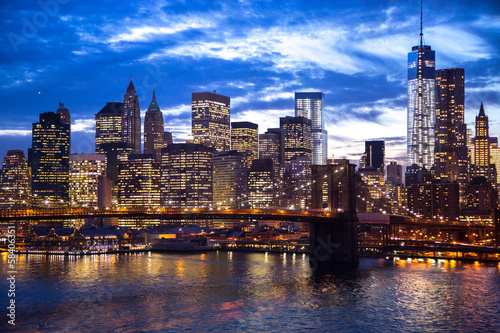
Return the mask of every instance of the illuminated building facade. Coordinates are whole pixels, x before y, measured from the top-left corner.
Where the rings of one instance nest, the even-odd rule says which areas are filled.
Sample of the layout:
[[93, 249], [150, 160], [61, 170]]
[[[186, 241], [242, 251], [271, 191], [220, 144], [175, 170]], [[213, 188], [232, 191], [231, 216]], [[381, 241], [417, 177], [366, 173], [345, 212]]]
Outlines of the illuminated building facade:
[[70, 154], [71, 152], [71, 116], [68, 108], [65, 108], [63, 103], [59, 103], [59, 107], [56, 112], [56, 113], [60, 115], [61, 118], [61, 122], [69, 125], [70, 133]]
[[274, 186], [274, 174], [273, 163], [271, 159], [258, 159], [253, 161], [252, 165], [249, 171], [248, 178], [248, 201], [251, 208], [263, 208], [273, 206], [273, 193], [277, 192]]
[[473, 174], [475, 177], [480, 176], [484, 177], [490, 181], [496, 182], [496, 176], [493, 171], [493, 166], [491, 163], [490, 138], [489, 135], [489, 123], [488, 118], [485, 114], [484, 108], [482, 102], [481, 104], [479, 114], [476, 118], [476, 135], [474, 139], [474, 160], [475, 164], [473, 168]]
[[468, 180], [469, 168], [469, 163], [467, 141], [467, 129], [464, 120], [464, 69], [460, 68], [455, 68], [451, 69], [441, 69], [436, 71], [436, 119], [435, 142], [435, 153], [434, 170], [436, 178], [451, 181], [457, 181], [462, 184], [466, 184]]
[[131, 79], [125, 95], [124, 96], [123, 106], [122, 121], [122, 134], [123, 142], [130, 144], [133, 149], [134, 154], [141, 154], [141, 123], [139, 101], [135, 88]]
[[258, 131], [258, 125], [254, 123], [248, 122], [231, 122], [231, 150], [235, 150], [244, 154], [247, 158], [248, 167], [250, 167], [253, 160], [259, 158]]
[[194, 138], [194, 143], [201, 144], [215, 149], [218, 151], [230, 151], [230, 97], [225, 96], [209, 92], [200, 92], [198, 93], [192, 93], [192, 134]]
[[435, 93], [435, 53], [430, 46], [423, 44], [423, 34], [421, 25], [420, 44], [412, 48], [412, 52], [408, 53], [408, 86], [407, 90], [408, 106], [407, 129], [407, 143], [408, 165], [415, 164], [430, 170], [434, 163], [435, 129], [436, 108]]
[[118, 207], [156, 207], [160, 205], [160, 172], [159, 163], [151, 155], [145, 154], [131, 154], [125, 159], [121, 161], [119, 165], [118, 186]]
[[161, 205], [166, 207], [181, 208], [209, 207], [212, 203], [213, 193], [212, 191], [213, 149], [200, 144], [186, 143], [184, 144], [172, 144], [162, 149], [161, 176]]
[[325, 127], [323, 114], [324, 100], [324, 94], [321, 92], [295, 92], [295, 116], [297, 117], [301, 116], [311, 120], [312, 159], [312, 165], [326, 165], [328, 150], [328, 135]]
[[164, 126], [163, 115], [157, 103], [155, 96], [155, 91], [153, 91], [153, 95], [152, 100], [148, 109], [145, 116], [144, 129], [144, 150], [145, 154], [149, 154], [156, 158], [157, 160], [161, 160], [161, 150], [164, 146], [164, 134], [165, 136]]
[[95, 137], [95, 153], [106, 153], [102, 147], [103, 144], [112, 143], [123, 143], [122, 130], [122, 125], [123, 103], [115, 102], [110, 102], [95, 115], [96, 126]]
[[447, 183], [430, 182], [424, 183], [413, 184], [408, 190], [408, 203], [409, 209], [419, 216], [426, 218], [431, 218], [442, 219], [448, 221], [456, 221], [460, 215], [459, 192], [459, 184], [455, 182], [453, 183]]
[[98, 207], [99, 189], [99, 180], [106, 177], [106, 156], [103, 154], [70, 154], [69, 189], [70, 204], [74, 207]]
[[283, 159], [284, 155], [283, 148], [284, 134], [282, 128], [275, 128], [273, 129], [269, 129], [263, 134], [259, 134], [259, 159], [271, 159], [273, 162], [274, 173], [277, 178], [280, 176], [280, 167], [283, 163]]
[[235, 151], [230, 151], [228, 152], [221, 152], [215, 155], [213, 159], [213, 204], [218, 207], [241, 208], [246, 201], [248, 168], [247, 165], [247, 157], [242, 153]]
[[29, 172], [24, 152], [21, 150], [9, 150], [4, 159], [0, 173], [0, 208], [15, 208], [13, 209], [26, 207], [29, 203], [30, 189], [29, 177]]
[[292, 117], [288, 116], [280, 118], [280, 126], [283, 130], [284, 136], [284, 163], [289, 164], [291, 159], [296, 156], [305, 156], [311, 158], [312, 154], [311, 125], [311, 120], [304, 117]]
[[497, 208], [498, 194], [493, 184], [489, 182], [482, 176], [478, 177], [474, 177], [468, 185], [465, 190], [465, 212], [470, 214], [472, 212], [475, 214], [487, 214], [493, 212]]
[[35, 206], [44, 207], [62, 207], [68, 204], [69, 197], [68, 193], [69, 167], [70, 143], [70, 131], [69, 124], [63, 123], [60, 115], [53, 112], [40, 113], [40, 121], [32, 125], [32, 160], [31, 164], [32, 176], [32, 193], [34, 197], [33, 202]]

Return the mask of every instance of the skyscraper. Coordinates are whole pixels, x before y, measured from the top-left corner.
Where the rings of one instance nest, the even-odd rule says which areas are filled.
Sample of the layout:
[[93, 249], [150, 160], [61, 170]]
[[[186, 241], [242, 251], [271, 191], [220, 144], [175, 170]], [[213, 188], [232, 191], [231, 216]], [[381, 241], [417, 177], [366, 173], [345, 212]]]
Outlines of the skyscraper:
[[283, 154], [283, 146], [282, 142], [285, 140], [283, 138], [284, 134], [282, 128], [275, 128], [273, 129], [268, 129], [265, 134], [259, 134], [259, 159], [270, 159], [273, 161], [274, 173], [276, 178], [280, 178], [280, 167], [282, 163]]
[[228, 152], [221, 152], [214, 156], [213, 161], [213, 204], [219, 207], [240, 208], [246, 198], [247, 190], [247, 177], [248, 175], [247, 160], [246, 156], [242, 153], [233, 150]]
[[29, 202], [30, 187], [29, 186], [29, 172], [24, 152], [21, 150], [9, 150], [3, 161], [2, 168], [0, 171], [0, 208], [17, 208], [26, 207]]
[[475, 149], [474, 148], [475, 159], [474, 176], [483, 176], [487, 179], [490, 180], [494, 177], [491, 162], [490, 143], [488, 118], [485, 114], [484, 108], [482, 102], [481, 104], [479, 114], [476, 118], [476, 124]]
[[198, 144], [202, 144], [208, 147], [211, 147], [219, 151], [228, 151], [230, 148], [230, 97], [225, 96], [209, 92], [200, 92], [198, 93], [192, 93], [192, 134], [194, 138], [194, 143]]
[[371, 141], [365, 141], [364, 168], [370, 169], [377, 170], [384, 172], [385, 168], [385, 141], [377, 140], [373, 140]]
[[69, 139], [70, 147], [70, 154], [71, 152], [71, 116], [68, 108], [65, 108], [63, 103], [60, 102], [59, 104], [59, 108], [57, 109], [56, 113], [60, 115], [61, 118], [61, 122], [69, 125], [70, 135], [70, 141]]
[[160, 172], [159, 163], [151, 155], [145, 154], [130, 154], [127, 158], [120, 162], [118, 181], [118, 199], [120, 207], [156, 207], [160, 205]]
[[141, 154], [141, 123], [139, 103], [139, 99], [136, 93], [135, 88], [131, 79], [125, 95], [124, 96], [122, 120], [122, 138], [125, 143], [130, 143], [133, 149], [133, 154]]
[[145, 154], [149, 154], [158, 160], [161, 160], [161, 150], [164, 146], [164, 126], [163, 115], [157, 103], [155, 96], [155, 91], [153, 91], [153, 95], [152, 100], [148, 109], [145, 116], [144, 129], [144, 150]]
[[312, 165], [325, 165], [326, 163], [328, 151], [328, 135], [325, 129], [323, 113], [324, 99], [324, 94], [321, 92], [295, 92], [295, 116], [297, 117], [301, 116], [311, 120], [312, 150]]
[[120, 157], [133, 153], [133, 144], [131, 143], [124, 142], [122, 126], [123, 122], [124, 104], [117, 102], [108, 102], [95, 116], [96, 123], [95, 146], [95, 152], [101, 154], [105, 154], [107, 159], [106, 168], [106, 177], [111, 180], [116, 184], [118, 180], [118, 161]]
[[187, 143], [185, 144], [171, 144], [162, 149], [161, 176], [161, 205], [167, 207], [181, 207], [185, 208], [209, 207], [212, 203], [212, 184], [213, 148], [198, 144]]
[[278, 192], [274, 185], [274, 176], [273, 163], [271, 159], [258, 159], [253, 162], [248, 175], [248, 202], [251, 208], [262, 208], [272, 206], [274, 200], [273, 193]]
[[119, 143], [123, 142], [122, 124], [123, 122], [122, 116], [123, 112], [123, 103], [115, 102], [108, 102], [95, 116], [96, 125], [95, 138], [95, 153], [105, 153], [101, 145], [108, 143]]
[[311, 120], [304, 117], [292, 117], [288, 116], [280, 118], [280, 128], [282, 128], [284, 132], [284, 163], [289, 164], [291, 159], [296, 156], [305, 156], [311, 159], [312, 152], [311, 133]]
[[467, 129], [464, 120], [464, 69], [460, 68], [454, 68], [452, 69], [441, 69], [436, 71], [436, 119], [435, 142], [435, 163], [434, 168], [436, 178], [443, 179], [450, 181], [457, 181], [462, 184], [466, 183], [468, 179], [468, 164]]
[[69, 194], [71, 206], [80, 207], [98, 207], [99, 191], [99, 180], [105, 178], [106, 170], [106, 156], [103, 154], [70, 154], [69, 189]]
[[434, 161], [435, 117], [435, 54], [430, 45], [423, 45], [422, 14], [421, 15], [420, 38], [420, 44], [412, 48], [412, 52], [408, 53], [408, 87], [407, 91], [408, 103], [407, 132], [407, 143], [408, 165], [416, 164], [429, 170], [433, 165]]
[[32, 125], [32, 192], [34, 197], [34, 205], [44, 207], [54, 207], [67, 206], [69, 197], [68, 192], [69, 168], [70, 142], [70, 131], [69, 124], [61, 122], [61, 116], [53, 112], [40, 113], [40, 121]]
[[258, 142], [258, 125], [254, 123], [248, 122], [231, 122], [231, 150], [235, 150], [244, 154], [247, 158], [248, 167], [252, 166], [251, 165], [252, 161], [259, 158], [258, 153], [259, 149]]

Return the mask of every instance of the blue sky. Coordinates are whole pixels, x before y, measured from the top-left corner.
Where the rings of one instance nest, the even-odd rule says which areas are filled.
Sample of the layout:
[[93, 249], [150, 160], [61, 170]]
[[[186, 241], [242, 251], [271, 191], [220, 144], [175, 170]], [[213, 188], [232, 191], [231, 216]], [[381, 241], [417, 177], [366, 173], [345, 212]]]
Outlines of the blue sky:
[[[407, 54], [419, 39], [420, 1], [414, 1], [211, 1], [86, 1], [64, 0], [8, 1], [0, 3], [0, 58], [1, 88], [0, 159], [10, 149], [27, 149], [31, 144], [31, 123], [38, 121], [39, 112], [55, 111], [62, 101], [72, 114], [72, 151], [76, 153], [94, 153], [94, 116], [107, 102], [122, 101], [130, 76], [130, 62], [143, 115], [149, 105], [154, 88], [165, 122], [165, 129], [173, 131], [174, 141], [183, 142], [191, 133], [191, 92], [212, 91], [231, 97], [231, 121], [256, 121], [262, 134], [268, 127], [279, 127], [279, 117], [294, 115], [294, 91], [321, 91], [325, 93], [326, 126], [329, 133], [329, 156], [344, 157], [357, 161], [364, 150], [364, 140], [386, 139], [386, 159], [404, 164], [406, 159], [406, 120]], [[490, 135], [500, 135], [500, 1], [424, 1], [424, 41], [436, 50], [436, 68], [464, 67], [466, 80], [466, 121], [472, 129], [481, 101], [490, 120]]]

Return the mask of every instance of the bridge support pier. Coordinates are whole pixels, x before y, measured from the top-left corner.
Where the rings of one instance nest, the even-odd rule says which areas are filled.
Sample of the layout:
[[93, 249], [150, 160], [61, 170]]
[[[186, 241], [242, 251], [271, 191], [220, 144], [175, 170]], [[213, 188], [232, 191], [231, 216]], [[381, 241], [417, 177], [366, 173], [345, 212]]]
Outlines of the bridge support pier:
[[359, 256], [357, 234], [357, 225], [355, 189], [355, 165], [349, 164], [345, 165], [318, 165], [312, 166], [313, 183], [312, 190], [312, 209], [327, 209], [333, 213], [337, 213], [335, 218], [330, 222], [319, 222], [311, 223], [310, 240], [310, 260], [312, 265], [318, 264], [351, 263], [355, 264], [359, 262]]

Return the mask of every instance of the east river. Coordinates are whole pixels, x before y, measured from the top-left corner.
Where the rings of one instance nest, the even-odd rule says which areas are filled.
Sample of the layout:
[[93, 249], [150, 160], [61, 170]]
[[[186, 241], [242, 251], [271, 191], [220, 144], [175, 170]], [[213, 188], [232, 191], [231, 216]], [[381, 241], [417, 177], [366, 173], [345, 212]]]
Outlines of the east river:
[[[16, 271], [16, 326], [7, 325], [8, 283], [4, 277], [0, 290], [1, 316], [0, 331], [34, 332], [225, 332], [303, 332], [500, 332], [500, 264], [463, 263], [454, 261], [414, 260], [396, 260], [363, 258], [355, 269], [344, 268], [327, 273], [317, 273], [310, 267], [307, 255], [228, 252], [210, 252], [202, 254], [139, 253], [77, 257], [17, 255]], [[0, 261], [3, 277], [7, 274], [7, 253], [1, 253]]]

